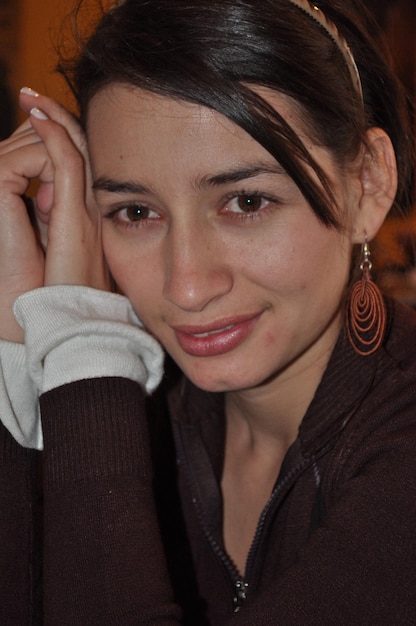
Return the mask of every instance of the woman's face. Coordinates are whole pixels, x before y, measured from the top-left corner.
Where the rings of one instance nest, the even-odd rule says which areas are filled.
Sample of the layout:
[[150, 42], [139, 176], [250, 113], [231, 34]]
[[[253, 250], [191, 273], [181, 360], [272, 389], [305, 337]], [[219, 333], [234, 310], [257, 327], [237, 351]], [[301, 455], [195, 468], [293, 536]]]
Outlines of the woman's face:
[[[334, 182], [338, 203], [348, 218], [341, 232], [322, 225], [294, 183], [265, 149], [231, 121], [208, 108], [163, 97], [134, 88], [114, 85], [98, 93], [89, 105], [88, 134], [96, 198], [103, 220], [103, 242], [109, 267], [120, 288], [130, 300], [143, 323], [195, 384], [210, 391], [247, 390], [304, 371], [329, 355], [339, 331], [342, 315], [340, 305], [349, 275], [351, 243], [359, 187], [351, 179], [347, 196], [347, 177], [338, 173], [327, 152], [305, 140], [312, 154]], [[292, 117], [287, 99], [269, 92], [268, 99], [300, 133], [300, 127]]]

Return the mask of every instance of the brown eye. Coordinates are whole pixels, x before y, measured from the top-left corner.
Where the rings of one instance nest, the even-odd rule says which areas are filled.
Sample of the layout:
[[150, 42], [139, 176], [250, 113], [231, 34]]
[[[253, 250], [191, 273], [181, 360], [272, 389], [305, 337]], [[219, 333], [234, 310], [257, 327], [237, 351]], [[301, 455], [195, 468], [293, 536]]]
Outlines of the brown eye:
[[131, 222], [143, 220], [148, 218], [150, 211], [148, 207], [139, 204], [137, 205], [133, 205], [126, 207], [125, 212], [126, 218]]
[[242, 195], [238, 197], [238, 205], [239, 209], [247, 213], [252, 212], [258, 211], [262, 207], [263, 199], [261, 196], [253, 195]]

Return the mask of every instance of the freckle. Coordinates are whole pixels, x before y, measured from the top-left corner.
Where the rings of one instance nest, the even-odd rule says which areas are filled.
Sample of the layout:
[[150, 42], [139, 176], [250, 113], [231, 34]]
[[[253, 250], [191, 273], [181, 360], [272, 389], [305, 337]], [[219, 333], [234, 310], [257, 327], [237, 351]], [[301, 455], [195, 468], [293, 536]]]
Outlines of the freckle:
[[276, 343], [276, 338], [273, 333], [267, 333], [265, 340], [265, 346], [270, 346], [268, 345], [272, 344]]

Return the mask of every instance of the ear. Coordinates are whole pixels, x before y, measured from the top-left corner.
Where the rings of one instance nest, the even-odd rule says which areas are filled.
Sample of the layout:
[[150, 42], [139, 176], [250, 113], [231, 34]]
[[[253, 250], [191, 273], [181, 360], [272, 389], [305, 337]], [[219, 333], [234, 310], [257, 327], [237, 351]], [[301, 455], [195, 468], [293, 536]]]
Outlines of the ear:
[[366, 238], [370, 241], [375, 237], [394, 201], [397, 189], [397, 167], [394, 149], [389, 137], [381, 128], [372, 128], [367, 131], [365, 149], [362, 159], [360, 174], [361, 194], [355, 220], [353, 234], [353, 243], [362, 243]]

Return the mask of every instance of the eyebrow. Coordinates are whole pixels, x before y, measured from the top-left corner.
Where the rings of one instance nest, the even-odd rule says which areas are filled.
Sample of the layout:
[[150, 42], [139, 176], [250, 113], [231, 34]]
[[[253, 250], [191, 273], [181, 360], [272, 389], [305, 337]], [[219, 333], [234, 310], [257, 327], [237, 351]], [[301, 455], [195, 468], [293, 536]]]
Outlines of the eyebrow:
[[[198, 178], [196, 188], [213, 187], [218, 187], [230, 183], [238, 182], [265, 174], [280, 175], [286, 174], [284, 170], [278, 163], [272, 165], [262, 164], [244, 167], [231, 168], [230, 170], [209, 176], [205, 176]], [[94, 191], [103, 191], [111, 193], [130, 194], [148, 194], [153, 192], [151, 188], [138, 182], [118, 180], [106, 177], [99, 177], [94, 182], [92, 187]]]
[[92, 188], [95, 192], [100, 191], [104, 191], [112, 193], [131, 194], [150, 193], [151, 189], [148, 187], [139, 183], [131, 181], [123, 181], [106, 177], [98, 177], [93, 183]]
[[204, 177], [199, 180], [198, 186], [202, 187], [207, 186], [220, 186], [229, 183], [238, 182], [247, 179], [256, 177], [265, 174], [281, 175], [285, 173], [284, 169], [277, 163], [272, 165], [262, 164], [244, 167], [239, 167], [233, 168], [228, 171], [224, 172], [208, 177]]

